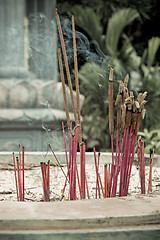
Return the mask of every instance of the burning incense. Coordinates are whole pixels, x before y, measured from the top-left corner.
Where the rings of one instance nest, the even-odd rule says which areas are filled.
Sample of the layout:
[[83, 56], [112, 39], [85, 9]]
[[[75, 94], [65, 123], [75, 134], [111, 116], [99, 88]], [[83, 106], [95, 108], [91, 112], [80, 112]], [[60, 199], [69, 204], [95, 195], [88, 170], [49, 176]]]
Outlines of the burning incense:
[[73, 89], [72, 85], [70, 72], [68, 63], [66, 51], [65, 46], [62, 30], [60, 21], [58, 13], [56, 11], [56, 17], [57, 23], [59, 34], [61, 44], [63, 55], [64, 60], [65, 64], [66, 71], [68, 83], [69, 86], [71, 99], [72, 105], [75, 120], [76, 124], [78, 119], [77, 114], [76, 107], [73, 93]]
[[108, 92], [109, 108], [109, 129], [111, 136], [111, 141], [112, 157], [112, 164], [114, 164], [114, 156], [113, 141], [114, 124], [113, 109], [113, 70], [111, 67], [109, 75], [109, 85]]
[[77, 55], [76, 41], [75, 30], [74, 16], [72, 16], [72, 28], [73, 42], [74, 58], [74, 63], [75, 77], [76, 93], [77, 105], [77, 109], [78, 119], [80, 124], [79, 135], [79, 144], [82, 144], [82, 136], [81, 129], [80, 114], [80, 107], [79, 86], [78, 71]]

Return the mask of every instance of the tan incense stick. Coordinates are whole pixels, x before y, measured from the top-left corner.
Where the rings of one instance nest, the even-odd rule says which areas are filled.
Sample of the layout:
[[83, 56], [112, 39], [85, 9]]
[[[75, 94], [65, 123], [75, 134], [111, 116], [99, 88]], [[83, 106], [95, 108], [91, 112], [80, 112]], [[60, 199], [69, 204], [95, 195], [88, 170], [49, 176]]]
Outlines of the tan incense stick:
[[63, 93], [65, 108], [66, 115], [67, 121], [68, 129], [70, 129], [71, 125], [69, 114], [69, 110], [67, 100], [65, 85], [64, 75], [63, 68], [62, 59], [61, 50], [59, 47], [58, 52], [59, 65], [61, 78]]
[[71, 80], [71, 76], [70, 74], [68, 62], [67, 57], [65, 46], [63, 35], [60, 22], [59, 16], [57, 12], [56, 13], [56, 17], [58, 29], [60, 38], [61, 44], [63, 55], [66, 71], [68, 83], [69, 86], [71, 99], [72, 103], [72, 107], [74, 115], [75, 120], [76, 124], [78, 119], [77, 114], [76, 107], [73, 93], [73, 89]]
[[109, 87], [108, 91], [109, 107], [109, 127], [110, 133], [113, 133], [114, 131], [114, 125], [113, 110], [113, 70], [111, 67], [109, 77]]
[[77, 55], [76, 41], [75, 30], [74, 16], [72, 16], [72, 26], [73, 42], [74, 58], [74, 62], [75, 78], [76, 92], [77, 104], [77, 108], [78, 118], [80, 126], [79, 135], [79, 142], [81, 145], [82, 141], [82, 134], [81, 129], [80, 114], [80, 100], [79, 93], [80, 95], [79, 90], [79, 86], [78, 71]]

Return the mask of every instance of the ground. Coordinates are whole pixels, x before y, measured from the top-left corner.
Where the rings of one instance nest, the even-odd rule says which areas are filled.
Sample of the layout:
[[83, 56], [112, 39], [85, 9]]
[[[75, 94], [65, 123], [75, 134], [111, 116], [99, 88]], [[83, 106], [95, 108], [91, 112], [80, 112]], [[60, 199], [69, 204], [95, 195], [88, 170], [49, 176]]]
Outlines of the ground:
[[[25, 170], [25, 201], [43, 201], [43, 197], [42, 178], [41, 169], [38, 165], [33, 167], [28, 167]], [[15, 182], [14, 172], [13, 170], [13, 166], [9, 165], [1, 166], [0, 164], [0, 201], [17, 201]], [[59, 201], [61, 197], [61, 190], [63, 189], [65, 180], [64, 176], [61, 170], [58, 166], [51, 166], [50, 171], [50, 201]], [[133, 164], [131, 175], [129, 190], [128, 195], [140, 195], [141, 193], [140, 185], [139, 170], [137, 166]], [[86, 164], [86, 172], [89, 190], [90, 198], [95, 198], [95, 192], [96, 186], [95, 181], [96, 177], [95, 170], [95, 166], [92, 164]], [[152, 190], [152, 195], [160, 195], [160, 168], [153, 167]], [[146, 175], [145, 179], [146, 183], [146, 193], [148, 189], [148, 178], [149, 168], [150, 167], [146, 166], [145, 171], [146, 171]], [[102, 180], [104, 179], [103, 175], [103, 171], [104, 166], [100, 164], [100, 173]], [[66, 187], [65, 194], [65, 198], [68, 199], [68, 187]], [[68, 167], [63, 166], [64, 171], [66, 171]], [[77, 197], [79, 197], [79, 193], [77, 191]]]

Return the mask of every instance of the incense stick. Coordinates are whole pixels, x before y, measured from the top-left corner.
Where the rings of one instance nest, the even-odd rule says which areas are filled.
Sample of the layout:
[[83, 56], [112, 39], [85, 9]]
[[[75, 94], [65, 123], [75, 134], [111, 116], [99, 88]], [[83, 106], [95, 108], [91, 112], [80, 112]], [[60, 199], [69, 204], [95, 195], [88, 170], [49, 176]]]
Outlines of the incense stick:
[[149, 172], [148, 187], [148, 193], [151, 193], [152, 191], [152, 170], [153, 166], [154, 152], [154, 148], [152, 151], [150, 148], [150, 165]]
[[78, 119], [80, 124], [79, 137], [79, 144], [82, 144], [82, 137], [81, 128], [80, 113], [80, 107], [79, 86], [78, 71], [77, 55], [76, 39], [75, 33], [75, 29], [74, 16], [72, 16], [72, 27], [73, 43], [74, 59], [74, 65], [75, 77], [76, 93], [77, 105], [77, 109]]
[[23, 202], [24, 200], [24, 189], [25, 191], [24, 186], [24, 146], [22, 146], [22, 183], [23, 189], [22, 194], [23, 192]]
[[71, 125], [69, 113], [69, 111], [67, 99], [65, 85], [64, 75], [63, 68], [62, 57], [60, 47], [58, 50], [58, 56], [59, 62], [60, 72], [62, 85], [63, 93], [64, 102], [66, 115], [67, 121], [68, 129], [70, 129]]
[[72, 85], [70, 72], [68, 63], [66, 51], [65, 46], [63, 35], [61, 27], [61, 25], [58, 13], [56, 11], [56, 17], [58, 29], [60, 38], [61, 44], [63, 55], [66, 71], [68, 83], [69, 86], [71, 99], [73, 112], [74, 114], [75, 121], [76, 123], [78, 119], [77, 114], [75, 102], [73, 93], [73, 89]]
[[80, 167], [81, 175], [80, 173], [81, 179], [81, 195], [82, 199], [85, 199], [85, 146], [83, 143], [80, 147], [80, 159], [81, 159], [80, 163]]
[[14, 169], [15, 177], [16, 189], [17, 197], [17, 201], [21, 200], [19, 198], [19, 191], [17, 179], [16, 167], [15, 158], [14, 151], [13, 153], [13, 157]]

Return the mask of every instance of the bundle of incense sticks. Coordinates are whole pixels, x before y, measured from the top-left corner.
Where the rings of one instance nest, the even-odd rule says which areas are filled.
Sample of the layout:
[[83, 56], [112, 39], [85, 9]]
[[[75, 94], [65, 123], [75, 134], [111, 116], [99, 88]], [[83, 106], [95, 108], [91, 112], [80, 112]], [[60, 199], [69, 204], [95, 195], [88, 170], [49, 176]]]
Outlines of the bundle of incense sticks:
[[15, 180], [17, 196], [17, 201], [24, 201], [24, 148], [22, 145], [22, 151], [21, 153], [20, 144], [19, 147], [19, 157], [16, 157], [16, 159], [15, 159], [15, 155], [13, 151], [13, 162], [14, 166]]
[[145, 98], [148, 92], [140, 93], [136, 99], [136, 101], [132, 91], [128, 92], [128, 88], [127, 87], [129, 78], [128, 73], [123, 81], [119, 81], [119, 91], [116, 100], [115, 104], [117, 108], [117, 123], [116, 146], [116, 152], [114, 157], [113, 142], [114, 127], [113, 110], [113, 70], [111, 68], [109, 78], [109, 90], [108, 94], [109, 104], [109, 128], [111, 136], [112, 159], [111, 190], [111, 197], [115, 197], [117, 192], [117, 186], [118, 176], [120, 172], [120, 177], [119, 196], [125, 196], [128, 194], [128, 190], [129, 184], [132, 165], [133, 161], [137, 135], [140, 125], [141, 119], [144, 119], [145, 114], [146, 110], [144, 106], [146, 102]]
[[49, 202], [50, 200], [50, 162], [49, 160], [47, 164], [43, 162], [40, 163], [41, 165], [42, 178], [43, 182], [43, 198], [45, 202]]
[[[78, 188], [80, 199], [85, 199], [86, 197], [86, 192], [89, 199], [89, 192], [88, 187], [85, 170], [85, 146], [84, 144], [80, 145], [81, 150], [80, 155], [81, 160], [80, 171], [80, 179], [76, 161], [77, 153], [78, 140], [79, 132], [79, 125], [77, 125], [73, 128], [72, 128], [68, 131], [69, 143], [69, 153], [68, 155], [66, 144], [66, 138], [64, 128], [64, 123], [62, 122], [63, 135], [64, 141], [66, 159], [67, 169], [67, 175], [64, 171], [55, 153], [50, 144], [49, 146], [58, 164], [62, 171], [65, 178], [65, 181], [64, 186], [62, 190], [62, 195], [61, 200], [65, 197], [65, 199], [71, 200], [75, 200], [78, 198], [77, 193], [77, 186], [78, 184]], [[68, 197], [68, 199], [65, 195], [65, 191], [67, 183], [69, 185], [68, 190], [69, 188]]]
[[[85, 167], [85, 146], [82, 140], [81, 122], [80, 107], [80, 99], [78, 73], [77, 53], [76, 44], [76, 40], [75, 27], [74, 18], [72, 15], [72, 29], [73, 41], [74, 63], [75, 80], [76, 92], [76, 104], [75, 101], [69, 67], [63, 35], [60, 20], [58, 13], [56, 13], [56, 18], [61, 46], [58, 50], [58, 54], [60, 73], [62, 85], [64, 101], [66, 116], [68, 128], [69, 142], [69, 161], [68, 159], [65, 139], [64, 130], [63, 131], [64, 140], [66, 156], [66, 159], [68, 171], [63, 191], [63, 195], [67, 181], [69, 182], [69, 195], [68, 199], [72, 200], [76, 200], [76, 178], [79, 186], [80, 198], [85, 200], [86, 194], [86, 190], [89, 198], [88, 188], [86, 180]], [[72, 106], [75, 122], [75, 127], [73, 127], [70, 119], [69, 112], [68, 104], [66, 94], [65, 80], [63, 68], [63, 59], [65, 67], [68, 84], [69, 87]], [[79, 142], [80, 156], [81, 154], [80, 161], [80, 180], [79, 178], [76, 161], [77, 149], [78, 142]], [[61, 55], [61, 48], [63, 50]], [[63, 53], [63, 58], [62, 60], [62, 55]]]
[[112, 180], [111, 182], [112, 178], [112, 168], [113, 164], [112, 167], [109, 163], [109, 165], [105, 164], [107, 165], [104, 165], [104, 188], [105, 194], [104, 192], [104, 197], [107, 198], [111, 197], [111, 186]]

